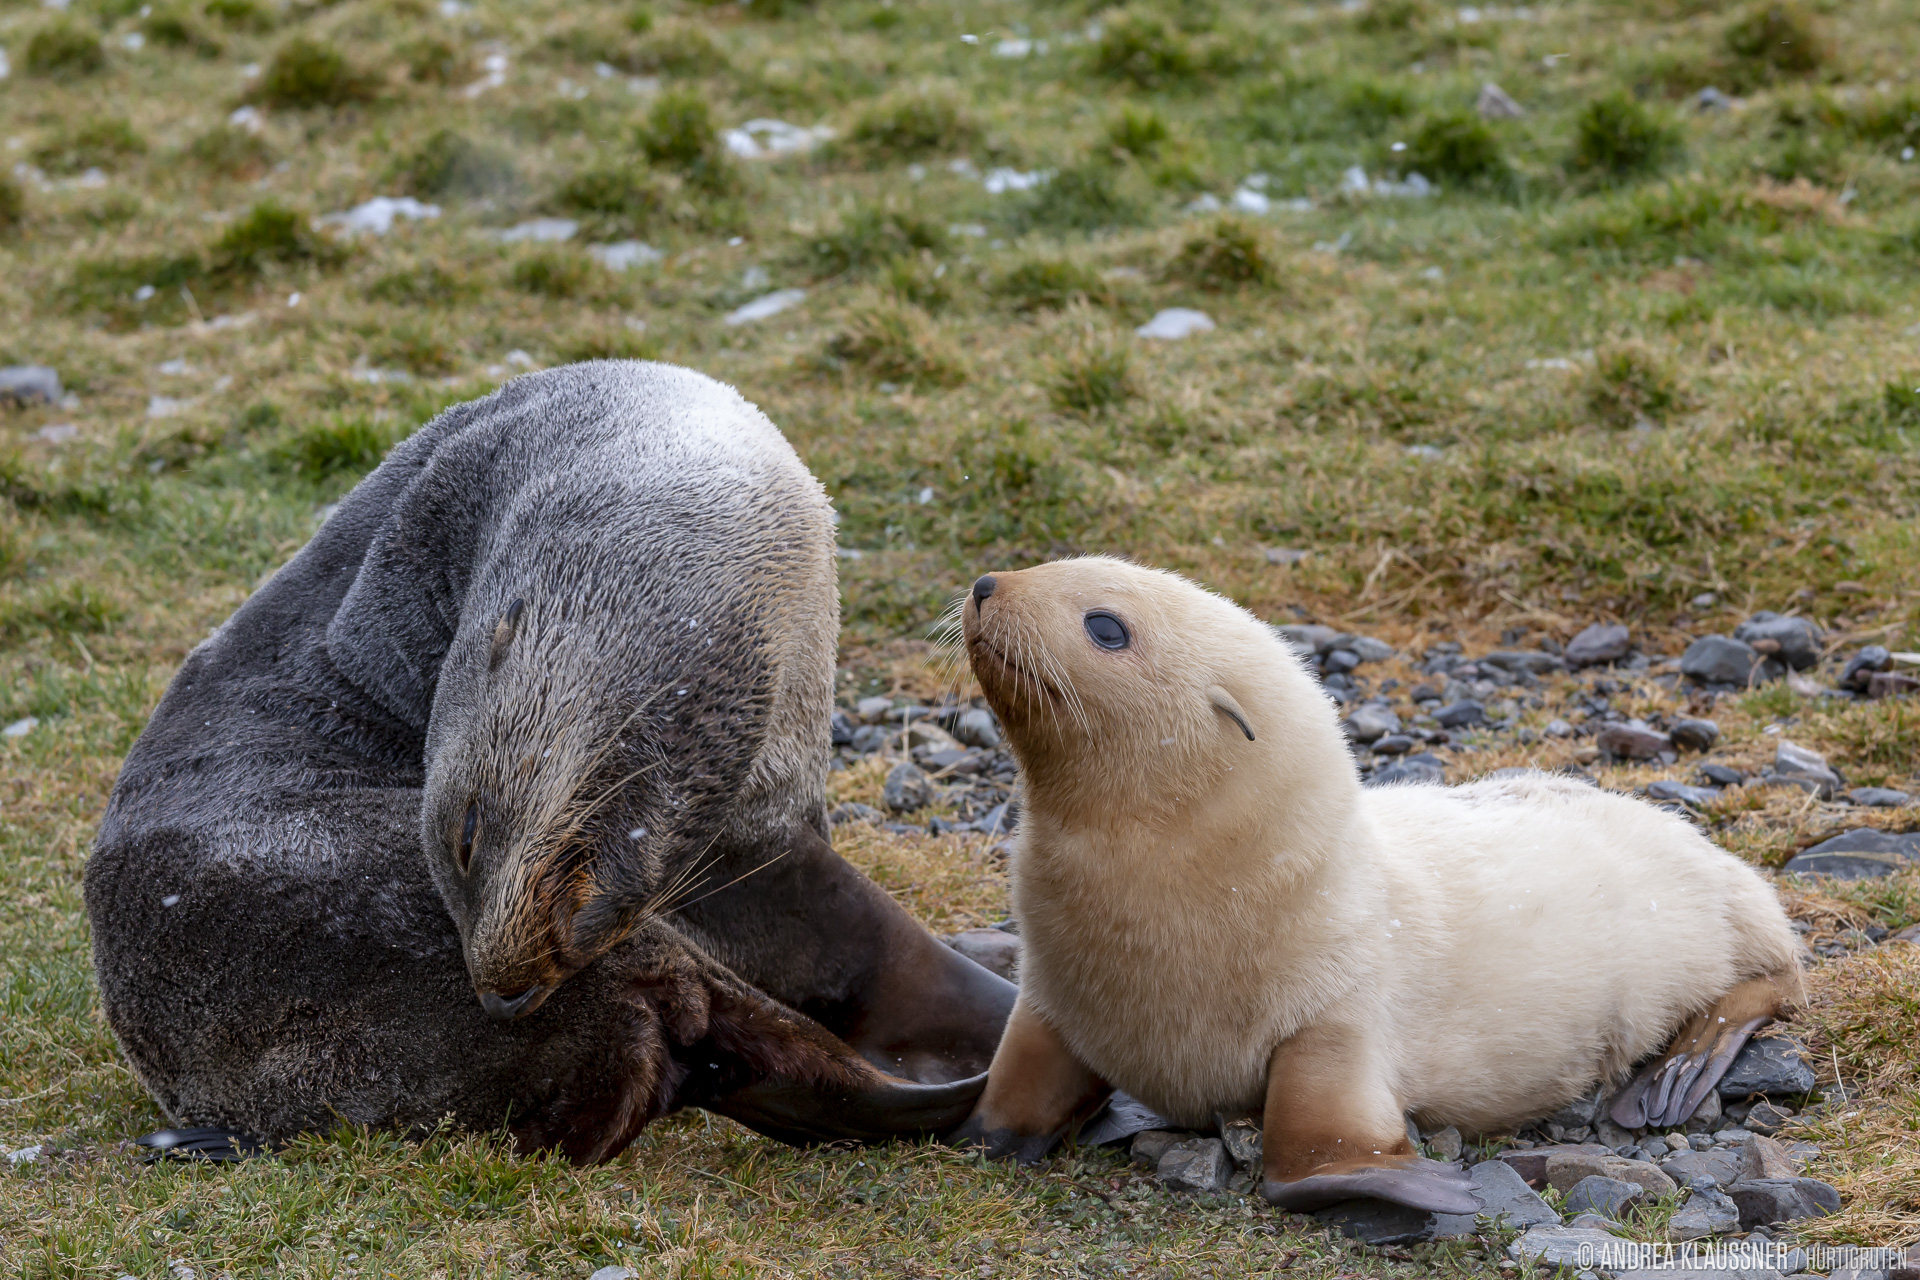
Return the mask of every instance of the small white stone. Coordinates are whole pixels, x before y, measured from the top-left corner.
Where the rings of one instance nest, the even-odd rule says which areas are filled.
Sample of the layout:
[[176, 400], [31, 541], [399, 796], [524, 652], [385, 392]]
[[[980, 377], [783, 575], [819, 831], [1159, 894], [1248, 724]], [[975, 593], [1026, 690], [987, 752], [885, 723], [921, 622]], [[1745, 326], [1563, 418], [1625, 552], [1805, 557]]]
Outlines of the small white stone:
[[1177, 307], [1160, 310], [1145, 324], [1135, 330], [1138, 337], [1161, 340], [1180, 340], [1195, 334], [1210, 331], [1216, 327], [1214, 321], [1205, 313], [1194, 309]]
[[506, 243], [529, 242], [563, 242], [569, 240], [578, 232], [579, 223], [570, 219], [548, 217], [525, 221], [510, 228], [491, 233], [494, 238]]
[[727, 326], [737, 326], [769, 318], [797, 305], [805, 299], [806, 291], [796, 288], [778, 290], [759, 297], [728, 313], [722, 319]]
[[666, 256], [664, 252], [638, 240], [628, 240], [587, 246], [587, 253], [609, 270], [628, 271], [638, 266], [649, 265], [662, 261]]

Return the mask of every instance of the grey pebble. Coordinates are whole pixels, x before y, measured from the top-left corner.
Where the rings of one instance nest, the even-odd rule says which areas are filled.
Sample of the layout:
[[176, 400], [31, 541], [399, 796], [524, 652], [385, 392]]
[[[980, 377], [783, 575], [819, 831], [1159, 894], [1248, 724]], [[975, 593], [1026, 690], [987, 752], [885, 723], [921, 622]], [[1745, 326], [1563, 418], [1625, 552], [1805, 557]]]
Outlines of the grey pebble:
[[64, 397], [64, 391], [56, 370], [48, 366], [25, 365], [0, 367], [0, 400], [8, 400], [20, 405], [57, 403]]
[[888, 774], [883, 787], [885, 803], [895, 813], [911, 812], [925, 807], [932, 802], [935, 794], [934, 784], [918, 766], [907, 762], [900, 762]]

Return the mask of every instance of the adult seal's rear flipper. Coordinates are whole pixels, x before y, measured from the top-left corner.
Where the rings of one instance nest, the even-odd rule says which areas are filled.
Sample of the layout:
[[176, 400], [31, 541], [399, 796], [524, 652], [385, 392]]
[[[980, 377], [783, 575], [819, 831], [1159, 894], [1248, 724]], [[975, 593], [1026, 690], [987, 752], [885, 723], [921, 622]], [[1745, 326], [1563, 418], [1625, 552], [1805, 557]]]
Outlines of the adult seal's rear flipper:
[[238, 1131], [211, 1127], [193, 1127], [157, 1131], [136, 1139], [136, 1145], [148, 1149], [150, 1161], [169, 1159], [233, 1162], [271, 1153], [269, 1145], [261, 1139]]

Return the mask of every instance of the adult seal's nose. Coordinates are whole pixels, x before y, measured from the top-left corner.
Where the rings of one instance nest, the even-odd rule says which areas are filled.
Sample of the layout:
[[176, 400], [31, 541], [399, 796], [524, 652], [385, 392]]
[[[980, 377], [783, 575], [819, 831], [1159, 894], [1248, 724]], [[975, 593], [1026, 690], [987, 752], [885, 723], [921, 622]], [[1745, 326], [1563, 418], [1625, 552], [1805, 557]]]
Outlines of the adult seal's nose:
[[490, 991], [479, 993], [479, 999], [486, 1013], [496, 1021], [506, 1022], [514, 1020], [530, 1012], [537, 1007], [544, 992], [544, 986], [534, 985], [515, 996], [507, 997]]
[[997, 585], [996, 580], [992, 575], [983, 575], [977, 579], [972, 588], [972, 594], [977, 609], [992, 595]]

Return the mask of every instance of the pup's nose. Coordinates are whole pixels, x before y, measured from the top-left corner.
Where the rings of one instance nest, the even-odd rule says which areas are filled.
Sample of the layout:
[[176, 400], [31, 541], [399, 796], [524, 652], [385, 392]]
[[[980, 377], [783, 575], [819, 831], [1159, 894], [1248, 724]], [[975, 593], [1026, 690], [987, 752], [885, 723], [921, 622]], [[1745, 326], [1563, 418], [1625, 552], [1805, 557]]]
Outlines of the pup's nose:
[[543, 986], [537, 984], [510, 998], [493, 992], [483, 992], [479, 994], [479, 999], [486, 1013], [496, 1021], [505, 1022], [517, 1019], [538, 1005], [540, 996], [545, 992]]
[[992, 595], [996, 587], [996, 579], [991, 575], [983, 575], [977, 579], [972, 588], [972, 595], [976, 605], [976, 609]]

